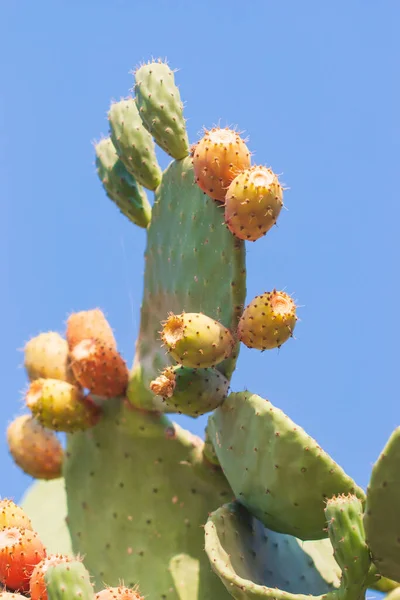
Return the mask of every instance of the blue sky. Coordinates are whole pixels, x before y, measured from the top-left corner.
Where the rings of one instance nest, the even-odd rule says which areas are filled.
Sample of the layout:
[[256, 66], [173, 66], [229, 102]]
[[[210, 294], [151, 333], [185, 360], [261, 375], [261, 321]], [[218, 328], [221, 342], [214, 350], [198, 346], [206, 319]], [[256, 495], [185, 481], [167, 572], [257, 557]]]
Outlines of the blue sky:
[[[2, 382], [0, 432], [22, 408], [22, 391], [26, 385], [20, 349], [31, 336], [46, 330], [62, 330], [69, 312], [100, 306], [109, 317], [125, 359], [131, 364], [139, 320], [144, 262], [145, 234], [122, 217], [105, 195], [95, 173], [92, 142], [108, 131], [106, 116], [110, 101], [128, 95], [134, 81], [130, 71], [140, 62], [154, 56], [168, 57], [184, 100], [190, 140], [195, 141], [202, 126], [235, 124], [247, 133], [255, 162], [271, 166], [289, 188], [278, 227], [248, 249], [248, 300], [274, 286], [290, 292], [301, 306], [295, 341], [290, 341], [278, 351], [261, 353], [243, 348], [231, 386], [236, 390], [247, 388], [269, 399], [309, 432], [363, 487], [367, 485], [371, 466], [399, 420], [397, 303], [399, 295], [398, 262], [400, 256], [398, 175], [400, 122], [399, 43], [396, 39], [400, 10], [398, 1], [272, 2], [265, 1], [161, 2], [43, 0], [6, 3], [0, 8], [2, 69], [0, 103], [0, 173], [1, 183], [0, 256], [2, 336], [0, 351]], [[3, 432], [0, 436], [0, 496], [19, 498], [31, 481], [11, 463]], [[201, 435], [206, 420], [178, 419]], [[160, 151], [159, 156], [163, 168], [170, 162]]]

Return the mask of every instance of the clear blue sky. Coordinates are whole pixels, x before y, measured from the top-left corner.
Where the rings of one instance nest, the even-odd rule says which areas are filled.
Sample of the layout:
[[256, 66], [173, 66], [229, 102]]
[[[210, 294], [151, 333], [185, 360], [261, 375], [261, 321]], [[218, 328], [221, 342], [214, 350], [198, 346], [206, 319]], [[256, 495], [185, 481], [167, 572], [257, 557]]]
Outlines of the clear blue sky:
[[[142, 293], [144, 232], [130, 224], [106, 198], [95, 172], [92, 142], [108, 131], [106, 116], [110, 101], [127, 95], [133, 83], [131, 68], [152, 56], [167, 57], [172, 67], [180, 69], [176, 76], [186, 107], [190, 140], [195, 141], [202, 126], [236, 124], [248, 134], [255, 161], [272, 167], [289, 187], [278, 227], [260, 241], [248, 246], [248, 299], [274, 287], [287, 289], [302, 307], [295, 337], [280, 350], [262, 353], [243, 348], [231, 387], [238, 391], [245, 387], [273, 401], [309, 432], [363, 487], [367, 484], [371, 466], [399, 420], [398, 349], [399, 319], [398, 315], [400, 242], [399, 169], [400, 102], [398, 26], [400, 15], [399, 0], [280, 1], [133, 2], [126, 0], [21, 1], [3, 2], [0, 11], [1, 34], [0, 155], [1, 217], [0, 221], [1, 333], [0, 495], [18, 499], [31, 480], [14, 467], [8, 455], [4, 434], [7, 424], [21, 409], [21, 392], [26, 385], [20, 349], [29, 338], [43, 330], [63, 330], [65, 318], [72, 311], [100, 306], [108, 315], [125, 358], [131, 364]], [[179, 419], [201, 435], [206, 420]], [[159, 152], [163, 168], [169, 160]]]

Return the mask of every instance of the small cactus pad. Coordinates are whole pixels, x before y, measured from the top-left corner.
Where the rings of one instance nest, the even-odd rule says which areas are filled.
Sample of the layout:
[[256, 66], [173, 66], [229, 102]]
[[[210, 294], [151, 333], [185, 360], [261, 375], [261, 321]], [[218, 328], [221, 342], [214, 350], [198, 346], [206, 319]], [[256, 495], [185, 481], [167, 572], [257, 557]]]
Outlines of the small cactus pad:
[[[164, 403], [149, 390], [150, 382], [156, 378], [162, 369], [174, 363], [160, 339], [160, 326], [170, 313], [181, 314], [183, 310], [196, 313], [202, 312], [232, 331], [236, 330], [245, 300], [245, 255], [244, 242], [234, 237], [224, 225], [222, 209], [202, 192], [194, 182], [193, 167], [189, 157], [181, 161], [174, 161], [165, 171], [162, 182], [156, 192], [152, 221], [148, 230], [148, 239], [146, 253], [146, 264], [139, 336], [136, 347], [136, 353], [128, 393], [129, 400], [138, 407], [165, 411]], [[239, 348], [238, 343], [231, 356], [216, 367], [229, 380], [234, 368]]]
[[129, 98], [112, 104], [109, 111], [109, 120], [111, 132], [111, 138], [119, 157], [124, 164], [127, 170], [131, 173], [138, 183], [150, 190], [155, 190], [161, 180], [162, 173], [157, 161], [153, 139], [149, 133], [144, 127], [138, 112], [137, 104], [133, 98]]
[[143, 228], [147, 227], [151, 218], [151, 208], [145, 192], [141, 186], [129, 172], [119, 157], [110, 138], [104, 138], [95, 145], [96, 163], [97, 171], [98, 175], [109, 198], [115, 203], [122, 213], [133, 223]]
[[237, 333], [239, 340], [248, 347], [263, 350], [278, 348], [291, 337], [297, 320], [295, 304], [290, 296], [285, 293], [274, 290], [256, 297], [245, 309], [239, 322]]
[[39, 378], [49, 378], [58, 379], [72, 383], [76, 383], [70, 367], [69, 356], [68, 357], [69, 350], [67, 341], [57, 332], [45, 332], [31, 339], [25, 346], [24, 351], [24, 364], [29, 380], [32, 381]]
[[55, 433], [44, 427], [31, 415], [21, 415], [13, 420], [9, 425], [7, 429], [7, 441], [10, 454], [17, 465], [27, 474], [35, 478], [49, 480], [61, 477], [64, 453], [62, 446]]
[[185, 122], [183, 115], [183, 105], [181, 101], [180, 94], [174, 80], [174, 74], [167, 64], [160, 61], [142, 65], [135, 73], [135, 84], [134, 88], [138, 110], [144, 126], [153, 137], [158, 145], [172, 157], [179, 160], [185, 158], [189, 152], [189, 145]]
[[230, 231], [242, 240], [256, 241], [268, 232], [276, 222], [283, 206], [283, 191], [277, 177], [271, 170], [261, 166], [255, 166], [236, 176], [228, 188], [225, 199], [225, 220]]
[[150, 385], [152, 391], [163, 398], [168, 410], [168, 406], [172, 407], [174, 412], [185, 414], [193, 417], [197, 417], [213, 410], [222, 403], [227, 395], [229, 387], [229, 382], [220, 372], [213, 368], [196, 369], [179, 366], [167, 367]]
[[228, 128], [214, 128], [205, 132], [202, 139], [192, 147], [191, 151], [196, 182], [202, 191], [215, 200], [224, 202], [228, 187], [237, 175], [242, 171], [249, 168], [251, 163], [250, 153], [245, 143], [238, 133]]
[[334, 561], [331, 547], [328, 540], [310, 541], [303, 542], [294, 537], [268, 530], [243, 507], [237, 501], [223, 506], [211, 514], [205, 527], [205, 550], [213, 569], [219, 576], [232, 597], [241, 600], [264, 598], [272, 600], [305, 600], [313, 596], [325, 594], [336, 589], [339, 584], [340, 571]]
[[94, 600], [94, 591], [90, 579], [90, 575], [83, 564], [79, 559], [71, 562], [62, 562], [58, 564], [49, 566], [45, 574], [45, 580], [48, 600]]
[[393, 432], [373, 467], [367, 491], [367, 499], [364, 518], [364, 524], [367, 541], [372, 554], [372, 559], [376, 566], [379, 574], [396, 581], [400, 581], [400, 521], [399, 517], [400, 495], [400, 426], [393, 431]]
[[77, 344], [84, 340], [94, 338], [100, 340], [116, 349], [117, 345], [112, 329], [103, 312], [99, 308], [72, 313], [67, 319], [66, 338], [71, 351]]
[[320, 447], [316, 442], [279, 409], [260, 396], [246, 392], [231, 393], [221, 406], [209, 417], [209, 432], [219, 461], [237, 499], [269, 528], [275, 531], [292, 535], [305, 540], [326, 538], [325, 500], [337, 494], [353, 493], [364, 500], [364, 492]]
[[234, 345], [234, 339], [230, 331], [217, 321], [203, 314], [197, 313], [183, 313], [179, 315], [171, 314], [163, 324], [163, 328], [161, 336], [171, 355], [176, 361], [184, 366], [194, 368], [201, 368], [214, 367], [231, 355]]

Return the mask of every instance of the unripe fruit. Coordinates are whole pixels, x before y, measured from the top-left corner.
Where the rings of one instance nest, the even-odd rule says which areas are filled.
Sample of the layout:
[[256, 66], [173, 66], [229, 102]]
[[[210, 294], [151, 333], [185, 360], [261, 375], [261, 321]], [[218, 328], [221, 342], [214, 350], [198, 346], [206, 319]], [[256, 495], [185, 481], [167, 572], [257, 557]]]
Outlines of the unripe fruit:
[[230, 231], [237, 237], [243, 240], [255, 241], [267, 233], [276, 222], [283, 205], [283, 191], [277, 177], [271, 170], [261, 166], [255, 166], [241, 173], [233, 180], [228, 189], [225, 200], [225, 221]]
[[223, 129], [214, 127], [211, 131], [206, 131], [204, 137], [196, 144], [192, 147], [193, 164], [196, 181], [201, 190], [215, 200], [223, 202], [229, 185], [238, 174], [245, 169], [249, 168], [251, 164], [251, 158], [250, 153], [245, 143], [241, 138], [238, 133], [228, 128]]
[[69, 363], [69, 350], [67, 341], [60, 336], [57, 332], [51, 332], [42, 333], [32, 339], [25, 345], [24, 352], [25, 356], [24, 361], [24, 365], [30, 381], [40, 378], [51, 378], [76, 383]]
[[20, 506], [17, 505], [12, 501], [8, 499], [4, 499], [0, 501], [0, 529], [16, 527], [18, 528], [31, 529], [32, 531], [32, 524], [29, 518]]
[[291, 337], [297, 320], [295, 302], [285, 293], [274, 290], [256, 297], [245, 309], [239, 322], [237, 333], [239, 338], [247, 347], [262, 350], [278, 348]]
[[29, 591], [29, 582], [31, 574], [36, 564], [40, 562], [46, 555], [45, 549], [36, 532], [27, 529], [17, 528], [7, 528], [0, 531], [0, 582], [10, 589], [25, 592]]
[[76, 558], [60, 554], [53, 554], [46, 557], [35, 566], [31, 576], [29, 589], [31, 600], [47, 600], [48, 598], [45, 579], [45, 575], [49, 567], [62, 563], [74, 562]]
[[230, 331], [217, 321], [200, 313], [184, 313], [177, 315], [171, 313], [163, 325], [161, 336], [171, 355], [176, 361], [184, 366], [194, 368], [205, 368], [215, 366], [230, 356], [234, 346], [234, 340]]
[[60, 442], [54, 432], [44, 427], [31, 415], [23, 415], [16, 418], [7, 428], [7, 440], [10, 453], [16, 464], [27, 474], [35, 478], [49, 480], [61, 477], [64, 453]]
[[66, 338], [71, 351], [77, 344], [86, 339], [95, 338], [104, 342], [116, 349], [117, 345], [113, 332], [103, 312], [99, 309], [92, 309], [71, 314], [67, 321]]
[[117, 587], [109, 587], [97, 593], [94, 600], [144, 600], [144, 597], [140, 595], [137, 589], [133, 589], [123, 586]]

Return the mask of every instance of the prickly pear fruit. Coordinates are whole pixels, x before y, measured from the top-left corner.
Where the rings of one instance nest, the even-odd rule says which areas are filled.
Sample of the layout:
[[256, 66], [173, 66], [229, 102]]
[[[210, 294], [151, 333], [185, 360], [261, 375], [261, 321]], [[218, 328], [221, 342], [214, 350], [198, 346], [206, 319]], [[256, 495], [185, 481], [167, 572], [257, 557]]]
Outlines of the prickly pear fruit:
[[51, 554], [46, 557], [36, 565], [31, 575], [29, 589], [31, 600], [48, 600], [48, 598], [45, 580], [45, 575], [49, 567], [62, 563], [69, 563], [73, 562], [77, 559], [68, 555], [56, 554]]
[[138, 110], [144, 126], [162, 149], [175, 159], [182, 159], [189, 154], [189, 145], [183, 113], [183, 106], [178, 88], [175, 84], [173, 71], [162, 60], [143, 65], [135, 71], [135, 84], [134, 88]]
[[158, 378], [151, 382], [150, 387], [154, 394], [162, 397], [167, 407], [171, 407], [175, 413], [176, 412], [194, 417], [197, 417], [213, 410], [222, 403], [228, 392], [229, 386], [228, 380], [218, 371], [212, 368], [196, 369], [180, 366], [174, 366], [165, 368]]
[[92, 402], [85, 398], [81, 390], [74, 386], [65, 382], [53, 379], [38, 379], [31, 383], [26, 395], [26, 405], [31, 410], [33, 415], [43, 426], [56, 431], [73, 432], [86, 429], [93, 426], [97, 423], [101, 413], [101, 409]]
[[104, 397], [108, 397], [118, 396], [124, 394], [128, 384], [129, 372], [125, 362], [119, 353], [111, 346], [97, 339], [86, 339], [77, 344], [71, 352], [71, 363], [74, 374], [79, 383], [93, 394]]
[[69, 350], [67, 341], [58, 333], [50, 331], [51, 332], [42, 333], [32, 339], [25, 345], [24, 352], [24, 365], [29, 379], [32, 381], [39, 378], [49, 378], [58, 379], [72, 383], [76, 383], [75, 379], [71, 370], [68, 356]]
[[81, 560], [75, 559], [74, 561], [68, 562], [60, 562], [57, 564], [49, 565], [44, 574], [46, 589], [49, 600], [63, 600], [66, 598], [73, 600], [94, 600], [94, 592], [89, 573], [83, 564]]
[[21, 415], [15, 419], [7, 428], [7, 440], [10, 453], [16, 464], [27, 474], [35, 478], [49, 480], [61, 477], [64, 454], [62, 446], [54, 432], [44, 427], [31, 415]]
[[217, 321], [201, 313], [184, 313], [177, 315], [171, 313], [163, 325], [161, 336], [171, 355], [176, 361], [184, 366], [194, 368], [205, 368], [215, 366], [230, 356], [234, 346], [234, 340], [230, 331]]
[[289, 295], [281, 291], [274, 290], [256, 297], [245, 309], [240, 319], [237, 332], [238, 337], [247, 347], [262, 350], [278, 348], [290, 338], [293, 334], [297, 319], [296, 314], [296, 305]]
[[202, 139], [192, 147], [193, 164], [196, 182], [202, 191], [215, 200], [224, 202], [228, 187], [237, 175], [242, 171], [249, 168], [251, 164], [251, 155], [245, 143], [238, 133], [228, 128], [214, 128], [205, 132]]
[[115, 148], [110, 138], [104, 138], [95, 145], [96, 161], [97, 172], [108, 197], [115, 203], [122, 213], [133, 223], [146, 229], [151, 219], [151, 208], [145, 192], [141, 186], [132, 175], [128, 171], [123, 163], [119, 158]]
[[2, 590], [4, 591], [0, 591], [0, 600], [26, 600], [26, 596], [17, 593], [9, 592]]
[[228, 188], [225, 199], [225, 221], [230, 231], [238, 238], [249, 241], [255, 241], [267, 233], [276, 222], [283, 205], [283, 191], [277, 177], [272, 170], [262, 166], [253, 166], [236, 176]]
[[137, 104], [133, 98], [129, 98], [112, 104], [108, 114], [111, 132], [111, 138], [118, 155], [124, 164], [127, 170], [133, 175], [137, 182], [150, 190], [155, 190], [161, 181], [162, 173], [157, 161], [154, 145], [154, 141], [149, 133], [144, 127], [138, 111]]
[[109, 587], [102, 590], [96, 594], [95, 599], [98, 600], [145, 600], [143, 596], [140, 595], [137, 588], [134, 589], [123, 586], [117, 587]]
[[92, 309], [90, 310], [77, 312], [70, 315], [67, 321], [66, 338], [71, 351], [77, 344], [86, 339], [96, 338], [117, 349], [117, 344], [112, 329], [103, 312], [99, 309]]
[[36, 564], [40, 562], [46, 554], [45, 549], [37, 533], [29, 529], [15, 528], [7, 528], [0, 531], [0, 583], [10, 589], [25, 592], [29, 591], [29, 582], [31, 574]]
[[8, 499], [4, 499], [0, 501], [0, 530], [6, 528], [14, 527], [28, 529], [32, 529], [32, 524], [29, 518], [20, 506], [16, 505], [12, 500]]

